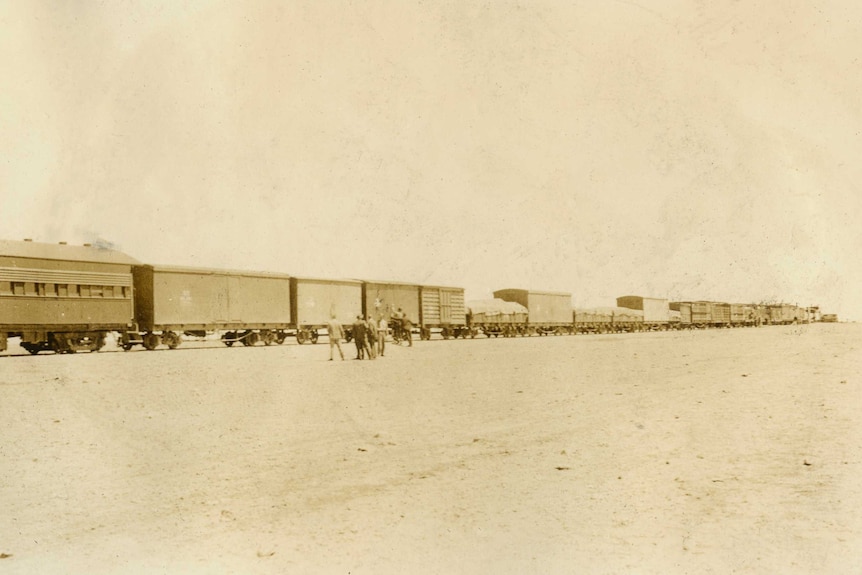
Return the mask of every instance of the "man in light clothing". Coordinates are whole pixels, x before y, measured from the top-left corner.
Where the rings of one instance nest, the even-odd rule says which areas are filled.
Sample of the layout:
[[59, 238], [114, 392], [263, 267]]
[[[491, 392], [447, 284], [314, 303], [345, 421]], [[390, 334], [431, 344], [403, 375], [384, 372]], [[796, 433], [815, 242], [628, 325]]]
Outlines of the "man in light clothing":
[[343, 327], [333, 314], [330, 320], [327, 324], [327, 326], [330, 348], [330, 356], [329, 360], [333, 361], [334, 349], [337, 346], [342, 362], [345, 358], [341, 346], [341, 340], [343, 339], [344, 335]]
[[385, 316], [380, 316], [378, 327], [378, 340], [379, 356], [383, 357], [385, 349], [385, 344], [386, 336], [388, 332], [388, 323]]

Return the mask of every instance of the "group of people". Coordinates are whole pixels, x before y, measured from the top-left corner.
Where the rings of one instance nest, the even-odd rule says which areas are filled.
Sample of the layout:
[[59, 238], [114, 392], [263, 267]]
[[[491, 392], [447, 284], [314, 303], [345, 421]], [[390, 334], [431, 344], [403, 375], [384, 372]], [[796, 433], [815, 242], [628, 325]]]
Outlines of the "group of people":
[[[370, 316], [357, 315], [352, 327], [352, 334], [357, 352], [355, 359], [374, 359], [379, 356], [384, 356], [385, 352], [386, 336], [389, 331], [389, 324], [385, 316], [380, 315], [376, 321]], [[330, 361], [334, 360], [334, 352], [337, 347], [341, 360], [345, 359], [340, 343], [345, 337], [344, 328], [333, 314], [327, 326], [329, 336], [330, 350]], [[399, 308], [397, 312], [392, 314], [393, 323], [397, 326], [397, 329], [402, 329], [405, 321], [409, 321], [403, 311]]]

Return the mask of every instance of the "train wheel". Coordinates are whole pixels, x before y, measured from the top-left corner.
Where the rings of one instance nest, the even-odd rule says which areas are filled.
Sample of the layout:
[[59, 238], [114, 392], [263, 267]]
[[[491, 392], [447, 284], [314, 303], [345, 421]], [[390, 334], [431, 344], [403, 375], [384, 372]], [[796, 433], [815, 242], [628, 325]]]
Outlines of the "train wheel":
[[181, 341], [181, 336], [174, 332], [167, 332], [163, 334], [163, 342], [167, 345], [169, 349], [176, 349], [180, 345]]
[[232, 347], [234, 343], [236, 336], [236, 332], [227, 332], [222, 335], [222, 342], [228, 347]]
[[276, 333], [276, 340], [275, 340], [278, 345], [282, 345], [286, 339], [286, 335], [284, 332], [280, 331]]
[[37, 344], [21, 343], [21, 347], [28, 351], [32, 355], [38, 354], [42, 347]]
[[161, 342], [161, 338], [157, 334], [151, 333], [147, 333], [143, 338], [143, 344], [146, 350], [152, 350], [156, 349]]
[[309, 337], [308, 330], [304, 329], [299, 329], [296, 334], [296, 339], [299, 344], [304, 344], [309, 341]]
[[254, 346], [258, 342], [260, 338], [258, 332], [248, 332], [244, 338], [242, 339], [242, 343], [246, 346]]
[[317, 330], [311, 330], [310, 337], [311, 343], [313, 344], [317, 344], [319, 337]]
[[276, 341], [276, 337], [275, 333], [269, 330], [267, 330], [261, 333], [261, 338], [265, 346], [270, 346]]

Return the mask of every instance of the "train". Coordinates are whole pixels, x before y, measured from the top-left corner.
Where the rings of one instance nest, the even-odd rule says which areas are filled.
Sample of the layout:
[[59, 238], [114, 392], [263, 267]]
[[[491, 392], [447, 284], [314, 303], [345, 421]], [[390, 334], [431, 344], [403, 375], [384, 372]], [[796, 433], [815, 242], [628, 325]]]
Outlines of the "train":
[[345, 325], [348, 342], [352, 339], [351, 325], [357, 316], [391, 319], [396, 311], [408, 318], [420, 339], [494, 337], [645, 331], [786, 324], [810, 321], [816, 308], [802, 308], [787, 304], [732, 304], [702, 301], [669, 302], [665, 299], [622, 295], [612, 307], [586, 309], [573, 307], [571, 293], [508, 288], [496, 290], [491, 300], [466, 301], [464, 288], [380, 280], [309, 278], [277, 273], [146, 264], [112, 248], [88, 244], [76, 245], [0, 240], [0, 352], [7, 350], [9, 338], [19, 338], [21, 347], [33, 355], [46, 351], [66, 353], [102, 350], [112, 333], [126, 352], [140, 346], [147, 350], [178, 347], [185, 338], [217, 337], [226, 347], [282, 344], [291, 336], [300, 344], [316, 344], [332, 316]]

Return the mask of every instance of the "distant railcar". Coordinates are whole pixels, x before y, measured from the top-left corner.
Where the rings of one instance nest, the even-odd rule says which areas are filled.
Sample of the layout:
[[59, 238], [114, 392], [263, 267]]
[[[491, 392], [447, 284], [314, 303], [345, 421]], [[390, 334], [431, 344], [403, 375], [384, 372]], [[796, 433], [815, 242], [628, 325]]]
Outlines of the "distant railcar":
[[142, 265], [133, 267], [134, 283], [136, 292], [135, 311], [137, 330], [124, 332], [120, 343], [127, 350], [140, 343], [149, 351], [163, 344], [172, 349], [180, 345], [183, 335], [204, 336], [210, 333], [219, 333], [223, 342], [229, 347], [238, 342], [249, 346], [261, 341], [265, 344], [282, 343], [291, 327], [291, 293], [290, 276], [263, 272], [221, 270], [189, 267]]
[[562, 292], [534, 291], [523, 289], [504, 289], [493, 292], [495, 298], [516, 302], [528, 309], [527, 334], [535, 333], [541, 335], [552, 333], [556, 334], [571, 333], [573, 329], [572, 316], [571, 294]]
[[614, 319], [613, 308], [600, 308], [573, 308], [573, 324], [575, 333], [605, 333], [613, 331]]
[[489, 300], [477, 300], [466, 302], [468, 325], [473, 336], [483, 332], [487, 337], [512, 337], [523, 331], [528, 317], [528, 310], [519, 303], [506, 301], [498, 298]]
[[21, 347], [33, 354], [45, 351], [68, 353], [87, 350], [96, 351], [103, 348], [108, 333], [128, 329], [133, 322], [134, 311], [132, 281], [132, 267], [140, 262], [118, 251], [89, 245], [80, 246], [46, 244], [29, 241], [0, 241], [0, 351], [5, 351], [9, 337], [20, 337]]
[[617, 306], [619, 307], [642, 311], [643, 313], [643, 323], [644, 329], [667, 329], [669, 321], [669, 305], [667, 299], [636, 296], [622, 296], [617, 298]]
[[774, 325], [788, 325], [800, 321], [798, 308], [794, 305], [782, 303], [777, 304], [772, 304], [767, 306], [767, 310], [770, 323]]
[[670, 309], [681, 312], [681, 324], [686, 327], [697, 328], [705, 328], [713, 325], [712, 307], [711, 302], [705, 301], [692, 301], [688, 302], [671, 302]]
[[710, 302], [712, 321], [712, 325], [719, 327], [729, 327], [731, 323], [731, 308], [730, 304], [719, 302]]

